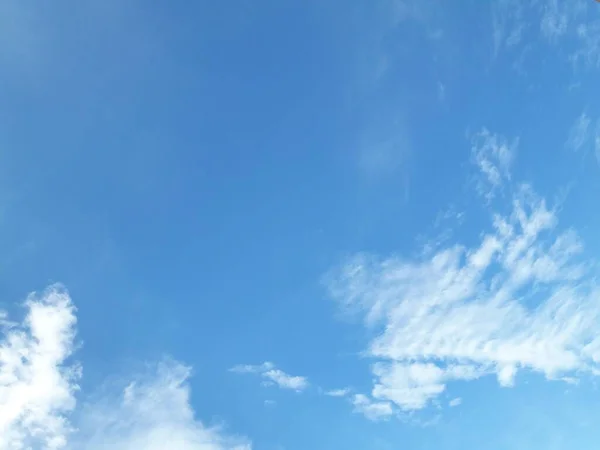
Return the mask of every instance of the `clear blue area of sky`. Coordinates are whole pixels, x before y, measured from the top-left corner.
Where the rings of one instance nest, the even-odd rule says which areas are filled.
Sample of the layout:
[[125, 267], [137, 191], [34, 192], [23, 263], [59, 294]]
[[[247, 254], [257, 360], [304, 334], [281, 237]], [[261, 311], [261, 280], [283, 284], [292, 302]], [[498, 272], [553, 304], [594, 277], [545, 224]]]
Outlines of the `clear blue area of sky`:
[[[592, 382], [583, 381], [578, 387], [546, 381], [539, 375], [526, 375], [514, 389], [502, 389], [493, 378], [452, 386], [453, 396], [464, 398], [461, 407], [444, 410], [438, 424], [424, 427], [395, 420], [369, 422], [343, 400], [327, 398], [314, 389], [301, 394], [263, 387], [256, 379], [227, 372], [233, 365], [273, 361], [288, 373], [304, 375], [323, 390], [349, 385], [368, 392], [372, 376], [361, 353], [368, 344], [368, 331], [341, 318], [322, 283], [325, 273], [355, 252], [413, 255], [422, 239], [435, 233], [435, 216], [452, 204], [469, 215], [457, 239], [471, 245], [477, 240], [486, 217], [471, 193], [469, 136], [484, 127], [519, 141], [513, 177], [531, 182], [548, 199], [568, 191], [560, 222], [577, 228], [591, 256], [600, 250], [600, 169], [592, 152], [571, 152], [566, 144], [572, 124], [585, 111], [594, 122], [600, 115], [598, 61], [575, 67], [568, 59], [579, 43], [574, 39], [545, 40], [538, 31], [540, 19], [532, 8], [522, 20], [530, 25], [517, 45], [494, 47], [496, 9], [487, 2], [410, 2], [409, 13], [401, 13], [401, 1], [275, 0], [250, 1], [144, 2], [110, 0], [102, 2], [28, 4], [8, 2], [0, 22], [0, 307], [19, 315], [18, 303], [29, 292], [59, 281], [68, 288], [78, 309], [78, 359], [84, 367], [83, 393], [111, 375], [166, 354], [193, 366], [192, 403], [199, 419], [226, 423], [228, 429], [252, 439], [255, 449], [510, 449], [592, 448], [600, 435], [593, 425], [597, 392]], [[600, 21], [600, 8], [587, 8], [588, 21]]]

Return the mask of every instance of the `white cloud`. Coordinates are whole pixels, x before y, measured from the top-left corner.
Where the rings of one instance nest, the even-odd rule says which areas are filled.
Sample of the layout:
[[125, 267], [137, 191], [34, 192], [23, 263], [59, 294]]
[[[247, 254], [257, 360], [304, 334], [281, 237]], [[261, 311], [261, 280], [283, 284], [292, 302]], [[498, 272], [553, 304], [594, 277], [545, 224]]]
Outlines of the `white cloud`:
[[0, 343], [0, 450], [15, 450], [29, 448], [34, 445], [49, 449], [55, 449], [64, 447], [71, 429], [66, 415], [75, 408], [75, 394], [79, 372], [76, 365], [66, 365], [65, 360], [72, 354], [76, 320], [73, 306], [68, 295], [58, 287], [52, 287], [42, 297], [30, 296], [26, 303], [28, 313], [23, 324], [4, 324], [3, 331], [4, 338]]
[[343, 388], [345, 389], [337, 389], [328, 391], [325, 393], [327, 396], [334, 397], [346, 397], [351, 391], [351, 389], [347, 388]]
[[571, 17], [569, 6], [571, 6], [557, 0], [550, 0], [543, 5], [543, 9], [540, 26], [541, 33], [546, 38], [553, 41], [563, 36], [567, 31], [567, 30]]
[[594, 126], [591, 118], [584, 112], [578, 117], [570, 128], [569, 135], [566, 145], [569, 149], [582, 153], [585, 158], [591, 150], [594, 152], [597, 161], [600, 165], [600, 119], [597, 120]]
[[585, 145], [589, 139], [591, 119], [589, 117], [584, 111], [575, 121], [571, 127], [569, 132], [569, 136], [567, 142], [567, 146], [574, 151], [580, 151]]
[[586, 66], [595, 67], [600, 67], [600, 20], [592, 23], [583, 23], [578, 26], [577, 29], [576, 35], [579, 42], [579, 46], [573, 54], [571, 58], [575, 63], [581, 63]]
[[389, 417], [393, 414], [393, 409], [391, 403], [386, 401], [374, 401], [368, 397], [362, 394], [356, 394], [352, 400], [355, 412], [362, 414], [369, 419], [375, 421], [385, 419]]
[[160, 365], [155, 373], [135, 377], [118, 395], [102, 397], [99, 401], [76, 407], [77, 382], [81, 374], [78, 366], [68, 360], [74, 348], [76, 316], [75, 309], [67, 292], [55, 285], [40, 296], [30, 296], [26, 303], [28, 313], [22, 324], [7, 323], [5, 313], [0, 313], [3, 318], [3, 338], [0, 342], [0, 450], [22, 450], [34, 448], [42, 450], [74, 449], [89, 450], [109, 448], [117, 450], [149, 450], [169, 448], [176, 450], [248, 450], [250, 444], [228, 437], [220, 428], [208, 428], [195, 419], [189, 400], [189, 388], [187, 381], [191, 369], [175, 362], [166, 362]]
[[218, 427], [207, 427], [194, 418], [194, 412], [190, 404], [190, 393], [187, 381], [190, 375], [190, 368], [170, 360], [159, 365], [157, 370], [137, 377], [126, 385], [119, 395], [109, 399], [103, 399], [84, 408], [82, 417], [78, 424], [80, 431], [73, 439], [74, 444], [68, 447], [73, 449], [92, 450], [109, 448], [116, 450], [160, 450], [168, 448], [179, 450], [250, 450], [250, 445], [242, 440], [229, 437]]
[[[517, 375], [524, 370], [539, 373], [548, 379], [575, 378], [584, 374], [600, 373], [600, 290], [594, 282], [593, 262], [582, 258], [583, 246], [575, 230], [559, 230], [556, 212], [526, 184], [511, 188], [512, 195], [507, 214], [491, 213], [490, 227], [482, 232], [477, 246], [469, 247], [456, 243], [429, 254], [410, 259], [399, 256], [383, 258], [361, 254], [352, 258], [328, 278], [329, 291], [343, 309], [362, 315], [366, 326], [377, 331], [365, 353], [376, 361], [371, 368], [374, 379], [372, 394], [374, 401], [393, 403], [397, 409], [408, 411], [424, 408], [440, 395], [454, 380], [474, 380], [487, 375], [495, 375], [500, 385], [508, 387], [517, 382]], [[476, 165], [492, 187], [510, 179], [510, 173], [498, 169], [509, 165], [497, 161], [510, 161], [512, 151], [505, 139], [485, 132], [483, 145], [475, 147]]]
[[526, 25], [526, 21], [524, 18], [525, 6], [522, 1], [516, 0], [500, 0], [491, 4], [492, 12], [492, 34], [494, 50], [494, 56], [498, 56], [499, 52], [503, 49], [509, 49], [516, 46], [521, 42]]
[[456, 407], [462, 404], [462, 398], [458, 397], [451, 400], [448, 405], [451, 407]]
[[545, 43], [554, 46], [560, 46], [560, 53], [566, 52], [573, 63], [584, 67], [600, 67], [600, 20], [596, 19], [597, 6], [592, 1], [584, 0], [574, 0], [566, 2], [558, 0], [548, 0], [544, 1], [534, 0], [523, 1], [519, 0], [501, 0], [492, 4], [492, 37], [496, 56], [501, 49], [521, 48], [521, 58], [534, 46]]
[[238, 365], [229, 370], [236, 373], [250, 373], [260, 375], [265, 381], [266, 386], [274, 384], [283, 389], [294, 390], [298, 392], [305, 390], [310, 385], [306, 377], [290, 375], [279, 369], [271, 362], [266, 362], [259, 365]]
[[477, 187], [477, 192], [489, 201], [494, 198], [505, 182], [510, 181], [510, 170], [515, 151], [518, 144], [518, 139], [511, 144], [505, 139], [500, 136], [494, 135], [485, 129], [473, 136], [472, 143], [472, 158], [479, 171], [479, 175]]

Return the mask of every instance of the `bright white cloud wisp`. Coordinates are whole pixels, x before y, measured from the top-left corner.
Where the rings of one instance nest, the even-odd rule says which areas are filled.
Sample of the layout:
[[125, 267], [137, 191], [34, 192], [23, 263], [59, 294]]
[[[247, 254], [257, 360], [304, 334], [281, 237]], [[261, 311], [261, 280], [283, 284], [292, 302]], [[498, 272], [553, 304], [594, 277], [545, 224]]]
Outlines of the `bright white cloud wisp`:
[[92, 450], [109, 448], [117, 450], [149, 450], [169, 448], [175, 450], [247, 450], [251, 447], [245, 442], [227, 436], [221, 429], [207, 427], [195, 419], [190, 402], [188, 380], [190, 369], [176, 362], [164, 362], [155, 372], [135, 377], [121, 390], [96, 402], [77, 407], [76, 395], [81, 372], [78, 365], [68, 361], [74, 349], [76, 319], [75, 310], [67, 291], [55, 285], [39, 296], [33, 295], [26, 300], [27, 316], [21, 325], [6, 321], [6, 314], [0, 314], [3, 338], [0, 342], [0, 450], [18, 450], [33, 449], [54, 450], [63, 449]]
[[[597, 374], [600, 368], [600, 291], [593, 277], [594, 263], [582, 257], [583, 245], [574, 229], [560, 230], [556, 211], [527, 184], [510, 186], [510, 174], [505, 170], [515, 148], [506, 145], [507, 140], [484, 131], [472, 149], [475, 163], [492, 193], [504, 185], [510, 194], [508, 205], [497, 205], [502, 212], [491, 212], [490, 228], [482, 232], [477, 244], [471, 247], [456, 243], [416, 259], [394, 256], [383, 258], [362, 254], [353, 257], [328, 277], [328, 288], [341, 307], [362, 317], [366, 326], [376, 332], [365, 353], [374, 360], [371, 369], [374, 379], [371, 397], [361, 396], [355, 401], [369, 418], [378, 418], [365, 408], [373, 403], [392, 402], [399, 411], [411, 411], [425, 408], [437, 399], [454, 380], [473, 380], [493, 374], [501, 386], [509, 387], [515, 384], [518, 373], [525, 370], [538, 373], [549, 379], [572, 378], [587, 374]], [[382, 405], [379, 416], [393, 413]]]
[[293, 376], [279, 369], [271, 362], [266, 362], [259, 365], [238, 365], [230, 369], [231, 372], [243, 374], [259, 374], [263, 379], [265, 385], [275, 385], [282, 389], [294, 390], [298, 392], [305, 390], [309, 385], [307, 378], [302, 376]]

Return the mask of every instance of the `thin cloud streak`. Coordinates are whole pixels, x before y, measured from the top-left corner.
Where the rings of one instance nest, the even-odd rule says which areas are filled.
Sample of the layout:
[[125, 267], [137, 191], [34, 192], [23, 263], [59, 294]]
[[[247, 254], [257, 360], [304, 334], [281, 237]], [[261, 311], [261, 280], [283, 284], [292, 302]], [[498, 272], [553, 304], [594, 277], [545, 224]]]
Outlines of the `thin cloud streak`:
[[264, 385], [275, 385], [282, 389], [292, 390], [300, 392], [308, 388], [309, 384], [308, 379], [302, 376], [293, 376], [279, 369], [271, 362], [264, 362], [263, 364], [257, 365], [237, 365], [230, 369], [231, 372], [242, 374], [256, 374], [261, 376], [264, 380]]

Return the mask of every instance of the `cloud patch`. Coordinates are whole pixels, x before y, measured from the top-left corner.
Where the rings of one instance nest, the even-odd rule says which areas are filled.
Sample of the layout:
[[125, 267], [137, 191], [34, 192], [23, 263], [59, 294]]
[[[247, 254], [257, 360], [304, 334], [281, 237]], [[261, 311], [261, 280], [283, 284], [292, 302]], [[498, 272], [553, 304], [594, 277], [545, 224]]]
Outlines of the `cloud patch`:
[[600, 119], [598, 119], [594, 122], [587, 113], [583, 112], [574, 122], [569, 131], [569, 135], [566, 144], [567, 147], [573, 151], [582, 153], [583, 157], [587, 157], [590, 151], [594, 153], [596, 161], [600, 164]]
[[373, 360], [371, 371], [374, 379], [370, 397], [360, 396], [355, 406], [370, 414], [371, 405], [389, 402], [395, 410], [414, 411], [428, 407], [455, 381], [469, 381], [492, 375], [502, 387], [514, 386], [520, 372], [535, 372], [550, 380], [569, 379], [600, 373], [600, 291], [595, 281], [595, 262], [583, 257], [583, 245], [575, 230], [559, 228], [556, 208], [552, 207], [527, 184], [513, 185], [508, 167], [517, 145], [508, 145], [505, 138], [485, 131], [479, 134], [480, 143], [474, 147], [475, 164], [490, 193], [507, 186], [510, 194], [498, 212], [492, 209], [488, 228], [480, 231], [477, 245], [466, 246], [456, 241], [434, 252], [412, 258], [396, 255], [382, 257], [366, 254], [355, 255], [330, 274], [327, 284], [330, 294], [344, 311], [358, 315], [373, 335], [365, 354]]
[[176, 450], [249, 450], [251, 445], [244, 440], [230, 437], [220, 427], [207, 427], [195, 418], [190, 402], [188, 380], [191, 369], [174, 361], [166, 361], [149, 373], [134, 376], [121, 388], [90, 402], [77, 404], [78, 382], [82, 374], [79, 365], [69, 361], [75, 347], [76, 327], [76, 310], [66, 290], [59, 286], [53, 286], [40, 295], [30, 295], [25, 303], [27, 313], [23, 323], [9, 322], [5, 313], [0, 313], [3, 337], [0, 341], [0, 450], [22, 450], [34, 448], [48, 450], [68, 449], [91, 450], [110, 448], [117, 450], [149, 450], [169, 448]]
[[342, 389], [337, 389], [328, 391], [325, 393], [327, 396], [334, 397], [345, 397], [350, 394], [351, 390], [352, 389], [346, 388]]
[[275, 385], [282, 389], [293, 390], [299, 393], [309, 387], [308, 378], [301, 376], [293, 376], [279, 369], [271, 362], [266, 362], [259, 365], [237, 365], [230, 369], [231, 372], [242, 374], [256, 374], [262, 376], [264, 385]]
[[352, 403], [354, 408], [354, 412], [362, 414], [369, 420], [376, 421], [388, 418], [393, 415], [394, 411], [391, 403], [386, 401], [375, 401], [368, 397], [362, 394], [356, 394], [352, 399]]
[[487, 130], [483, 129], [472, 138], [472, 160], [478, 169], [477, 184], [477, 192], [488, 201], [493, 200], [506, 182], [511, 178], [510, 171], [516, 147], [518, 146], [518, 139], [510, 144], [507, 140], [500, 136], [492, 134]]

